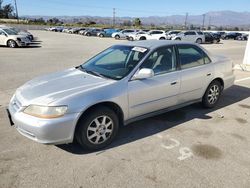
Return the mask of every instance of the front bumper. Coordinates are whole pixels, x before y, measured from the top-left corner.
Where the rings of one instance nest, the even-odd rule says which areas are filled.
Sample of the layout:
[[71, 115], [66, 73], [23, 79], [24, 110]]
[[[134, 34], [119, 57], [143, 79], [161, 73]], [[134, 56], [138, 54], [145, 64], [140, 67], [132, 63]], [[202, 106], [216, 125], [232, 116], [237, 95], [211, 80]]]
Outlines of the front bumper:
[[20, 47], [26, 46], [30, 45], [30, 41], [16, 41], [17, 45]]
[[75, 126], [77, 122], [79, 115], [78, 113], [69, 114], [65, 114], [63, 117], [51, 119], [44, 119], [31, 116], [26, 114], [22, 112], [22, 109], [17, 109], [11, 102], [8, 107], [9, 115], [10, 122], [14, 122], [13, 123], [18, 132], [24, 136], [37, 142], [45, 144], [57, 144], [70, 143], [73, 141], [74, 135]]

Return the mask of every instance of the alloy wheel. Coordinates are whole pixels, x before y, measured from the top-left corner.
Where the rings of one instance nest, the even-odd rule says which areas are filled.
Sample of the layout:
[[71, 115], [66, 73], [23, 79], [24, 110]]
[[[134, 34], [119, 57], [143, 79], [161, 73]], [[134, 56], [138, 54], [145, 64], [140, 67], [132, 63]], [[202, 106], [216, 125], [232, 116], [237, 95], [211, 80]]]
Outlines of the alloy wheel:
[[213, 85], [210, 89], [208, 93], [208, 100], [209, 104], [213, 104], [216, 103], [217, 99], [218, 100], [220, 93], [220, 89], [218, 85]]
[[89, 125], [87, 129], [87, 137], [88, 141], [92, 143], [93, 144], [99, 144], [103, 143], [109, 139], [112, 134], [114, 128], [114, 124], [111, 118], [105, 115], [104, 116], [100, 116], [95, 118]]

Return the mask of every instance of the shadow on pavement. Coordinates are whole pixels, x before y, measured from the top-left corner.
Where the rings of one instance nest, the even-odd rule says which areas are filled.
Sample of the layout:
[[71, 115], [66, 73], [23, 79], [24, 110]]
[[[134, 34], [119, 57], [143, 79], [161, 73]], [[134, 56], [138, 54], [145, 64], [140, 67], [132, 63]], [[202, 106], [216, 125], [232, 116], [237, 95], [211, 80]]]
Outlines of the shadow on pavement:
[[[195, 104], [163, 114], [149, 118], [136, 122], [124, 127], [121, 127], [119, 134], [112, 144], [103, 150], [94, 153], [98, 154], [101, 153], [108, 149], [130, 143], [143, 138], [156, 134], [173, 127], [177, 126], [181, 124], [192, 120], [196, 118], [199, 119], [209, 119], [213, 118], [207, 115], [209, 113], [228, 106], [241, 101], [249, 97], [250, 97], [250, 88], [234, 85], [229, 89], [224, 92], [219, 103], [216, 108], [211, 109], [207, 109], [203, 108], [200, 104]], [[73, 143], [71, 144], [57, 145], [57, 147], [62, 149], [73, 154], [86, 154], [91, 153], [81, 148], [78, 144]]]

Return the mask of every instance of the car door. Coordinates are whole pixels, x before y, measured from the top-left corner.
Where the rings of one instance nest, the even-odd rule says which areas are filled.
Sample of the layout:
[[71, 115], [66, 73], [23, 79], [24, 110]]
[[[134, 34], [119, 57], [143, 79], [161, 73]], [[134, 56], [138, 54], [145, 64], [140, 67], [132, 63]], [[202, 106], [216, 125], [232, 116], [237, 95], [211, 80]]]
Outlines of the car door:
[[143, 62], [139, 69], [146, 68], [153, 69], [155, 75], [151, 78], [139, 80], [130, 80], [128, 83], [128, 88], [129, 110], [129, 117], [131, 118], [159, 110], [172, 106], [176, 105], [178, 101], [178, 96], [180, 88], [180, 76], [179, 71], [177, 71], [176, 55], [174, 46], [167, 46], [158, 49], [151, 53], [149, 57]]
[[214, 71], [214, 67], [209, 58], [200, 48], [194, 45], [190, 44], [179, 44], [181, 45], [177, 45], [177, 51], [180, 65], [181, 85], [179, 99], [179, 103], [183, 103], [202, 98], [203, 95], [207, 87], [212, 80], [213, 79]]
[[7, 38], [4, 32], [0, 29], [0, 45], [6, 45], [5, 42], [6, 38]]
[[186, 31], [184, 35], [185, 41], [193, 42], [196, 40], [194, 38], [196, 37], [196, 33], [193, 31], [188, 31], [187, 33]]

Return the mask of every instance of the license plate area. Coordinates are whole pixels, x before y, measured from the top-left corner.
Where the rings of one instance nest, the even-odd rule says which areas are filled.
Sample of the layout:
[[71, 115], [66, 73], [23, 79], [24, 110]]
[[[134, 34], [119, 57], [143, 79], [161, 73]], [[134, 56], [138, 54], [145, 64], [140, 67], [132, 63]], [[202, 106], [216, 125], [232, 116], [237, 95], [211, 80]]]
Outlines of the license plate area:
[[14, 124], [13, 120], [12, 119], [11, 115], [8, 109], [6, 109], [6, 110], [8, 117], [10, 125], [11, 126], [15, 125]]

